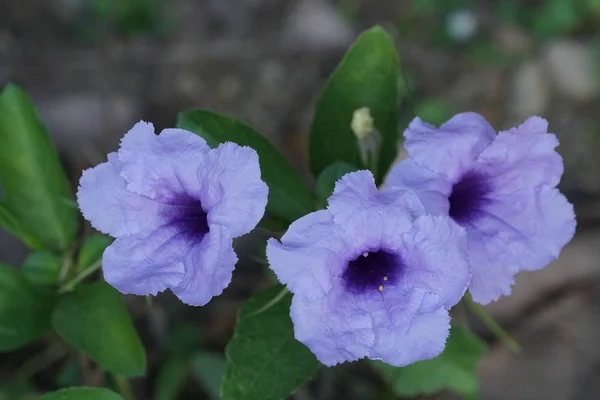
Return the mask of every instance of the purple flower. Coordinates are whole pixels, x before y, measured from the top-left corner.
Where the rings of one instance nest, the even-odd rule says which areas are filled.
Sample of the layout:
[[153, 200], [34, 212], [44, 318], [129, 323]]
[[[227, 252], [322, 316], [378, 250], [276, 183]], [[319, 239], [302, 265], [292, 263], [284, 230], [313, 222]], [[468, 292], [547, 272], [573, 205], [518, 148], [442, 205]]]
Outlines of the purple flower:
[[106, 281], [123, 293], [140, 295], [155, 294], [169, 288], [185, 303], [192, 305], [204, 305], [214, 296], [220, 294], [229, 283], [237, 257], [232, 247], [232, 239], [247, 233], [254, 228], [263, 215], [267, 201], [268, 188], [261, 178], [257, 154], [253, 149], [230, 143], [224, 143], [211, 150], [204, 140], [190, 132], [179, 129], [166, 129], [157, 137], [151, 124], [139, 121], [122, 139], [119, 151], [108, 155], [108, 162], [84, 171], [77, 194], [78, 202], [83, 215], [97, 230], [117, 238], [103, 255], [103, 270]]
[[293, 223], [280, 241], [269, 239], [267, 253], [270, 266], [294, 295], [291, 310], [296, 338], [310, 348], [322, 363], [329, 366], [362, 358], [380, 359], [392, 365], [401, 366], [436, 356], [443, 350], [449, 327], [448, 309], [460, 300], [468, 285], [470, 272], [466, 256], [465, 231], [446, 216], [424, 216], [424, 207], [414, 194], [404, 189], [390, 188], [378, 191], [371, 173], [366, 170], [345, 175], [337, 184], [327, 209], [311, 213]]
[[395, 166], [386, 182], [388, 187], [397, 186], [415, 191], [431, 214], [449, 216], [466, 229], [469, 255], [473, 275], [469, 290], [475, 301], [486, 304], [510, 293], [517, 271], [540, 269], [558, 257], [563, 246], [573, 237], [576, 223], [572, 206], [556, 188], [563, 172], [562, 158], [555, 152], [558, 142], [554, 135], [547, 133], [547, 121], [538, 117], [531, 117], [518, 127], [496, 134], [487, 121], [476, 113], [457, 114], [438, 129], [416, 117], [405, 132], [405, 147], [412, 158]]

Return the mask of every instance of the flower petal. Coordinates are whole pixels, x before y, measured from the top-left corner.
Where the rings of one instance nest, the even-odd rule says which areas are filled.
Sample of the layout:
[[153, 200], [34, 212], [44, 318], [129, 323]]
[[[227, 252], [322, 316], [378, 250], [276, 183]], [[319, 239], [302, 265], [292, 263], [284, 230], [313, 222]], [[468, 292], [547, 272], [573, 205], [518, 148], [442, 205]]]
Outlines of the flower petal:
[[449, 218], [440, 216], [422, 216], [416, 220], [412, 229], [403, 235], [403, 242], [401, 256], [404, 264], [399, 284], [408, 287], [418, 287], [424, 290], [434, 293], [440, 297], [443, 307], [449, 309], [459, 302], [468, 287], [471, 275], [467, 254], [466, 231]]
[[254, 149], [229, 142], [220, 145], [206, 154], [198, 171], [198, 180], [201, 184], [198, 194], [204, 209], [208, 215], [209, 223], [222, 225], [228, 228], [234, 238], [247, 233], [253, 229], [263, 216], [267, 202], [268, 192], [268, 187], [261, 179], [261, 172], [257, 154]]
[[103, 257], [103, 267], [104, 277], [107, 282], [124, 294], [146, 295], [150, 294], [154, 295], [170, 287], [178, 285], [184, 275], [184, 269], [183, 260], [189, 251], [190, 243], [183, 239], [183, 235], [172, 225], [166, 225], [155, 230], [117, 238], [114, 243], [105, 250]]
[[445, 176], [453, 183], [457, 181], [462, 174], [470, 170], [480, 153], [492, 143], [496, 136], [495, 131], [481, 115], [471, 112], [456, 115], [438, 128], [422, 121], [418, 116], [412, 121], [404, 134], [406, 140], [404, 145], [412, 158], [421, 166]]
[[238, 259], [233, 249], [231, 236], [226, 228], [216, 225], [211, 225], [209, 233], [205, 235], [201, 242], [193, 247], [184, 260], [185, 273], [179, 285], [171, 288], [175, 295], [184, 303], [195, 306], [201, 306], [209, 302], [211, 298], [222, 293], [231, 281], [233, 271]]
[[356, 255], [369, 249], [379, 250], [383, 240], [395, 247], [399, 244], [401, 234], [409, 230], [414, 220], [425, 212], [424, 206], [413, 192], [404, 189], [393, 187], [386, 188], [380, 191], [376, 187], [373, 176], [370, 171], [357, 171], [343, 176], [336, 184], [333, 195], [328, 199], [328, 209], [333, 216], [335, 223], [339, 224], [345, 231], [348, 239], [354, 242], [354, 246], [358, 251]]
[[389, 290], [381, 293], [382, 304], [381, 311], [373, 314], [373, 322], [376, 335], [376, 341], [369, 354], [369, 358], [381, 360], [396, 367], [402, 367], [418, 361], [434, 358], [443, 351], [450, 328], [450, 319], [448, 311], [442, 307], [431, 309], [429, 305], [440, 302], [435, 295], [419, 290], [409, 292]]
[[553, 187], [557, 185], [563, 173], [563, 161], [561, 157], [555, 150], [559, 143], [555, 135], [547, 133], [548, 122], [538, 117], [531, 117], [518, 127], [504, 132], [500, 132], [493, 144], [480, 154], [475, 169], [486, 176], [496, 192], [509, 192], [541, 185], [548, 185]]
[[370, 306], [362, 297], [353, 295], [339, 286], [319, 300], [309, 299], [299, 295], [294, 295], [291, 307], [290, 314], [294, 323], [295, 338], [306, 345], [317, 357], [320, 362], [328, 366], [332, 366], [345, 361], [353, 361], [367, 356], [375, 340], [370, 313]]
[[506, 234], [500, 233], [486, 237], [477, 231], [469, 231], [467, 235], [469, 258], [472, 268], [472, 277], [469, 287], [469, 291], [474, 301], [484, 305], [497, 300], [502, 296], [510, 294], [512, 286], [514, 283], [514, 275], [519, 271], [514, 263], [513, 265], [514, 258], [509, 252], [508, 244], [511, 240], [506, 238]]
[[342, 274], [347, 264], [347, 256], [348, 250], [344, 238], [344, 232], [338, 225], [334, 223], [332, 215], [326, 210], [320, 210], [302, 217], [291, 224], [281, 239], [281, 243], [274, 239], [269, 239], [267, 246], [267, 256], [270, 268], [275, 272], [279, 280], [287, 286], [292, 293], [301, 293], [303, 297], [314, 299], [323, 297], [332, 287], [332, 281]]
[[128, 189], [136, 193], [167, 202], [176, 194], [180, 195], [189, 191], [188, 186], [197, 186], [197, 170], [202, 160], [203, 156], [209, 149], [204, 139], [190, 132], [179, 129], [164, 129], [159, 136], [155, 135], [153, 125], [149, 123], [139, 122], [123, 137], [118, 154], [119, 159], [123, 165], [121, 173], [128, 183]]
[[526, 189], [507, 195], [500, 195], [487, 203], [481, 215], [467, 228], [473, 278], [469, 289], [473, 295], [474, 300], [483, 304], [495, 300], [502, 295], [509, 295], [514, 273], [523, 270], [536, 270], [544, 267], [557, 258], [564, 245], [570, 241], [574, 234], [576, 225], [573, 207], [557, 189], [549, 186], [541, 186], [533, 189]]
[[448, 198], [452, 191], [452, 184], [447, 178], [442, 175], [420, 166], [414, 160], [410, 159], [402, 162], [393, 167], [386, 181], [386, 187], [398, 187], [411, 190], [416, 194], [424, 205], [426, 210], [429, 214], [440, 215], [448, 215], [449, 207], [449, 203]]
[[85, 170], [81, 178], [77, 194], [78, 205], [83, 215], [92, 225], [96, 229], [104, 233], [115, 237], [127, 234], [133, 234], [149, 228], [158, 226], [164, 221], [160, 213], [164, 206], [146, 197], [130, 192], [127, 188], [125, 180], [119, 176], [120, 170], [120, 164], [115, 153], [109, 153], [108, 162], [100, 164], [95, 167]]

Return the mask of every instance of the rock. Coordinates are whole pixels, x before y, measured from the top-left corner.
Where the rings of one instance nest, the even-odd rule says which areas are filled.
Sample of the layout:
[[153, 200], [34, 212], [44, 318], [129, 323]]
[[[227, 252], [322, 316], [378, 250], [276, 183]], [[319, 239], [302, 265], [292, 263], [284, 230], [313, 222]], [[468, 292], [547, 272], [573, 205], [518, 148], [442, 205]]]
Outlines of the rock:
[[288, 45], [294, 47], [326, 48], [333, 47], [344, 47], [351, 43], [354, 38], [354, 33], [347, 23], [337, 11], [330, 4], [320, 0], [298, 0], [289, 15], [283, 30], [282, 37], [283, 42]]
[[572, 40], [555, 40], [546, 47], [543, 58], [556, 87], [560, 93], [573, 99], [583, 101], [588, 101], [595, 97], [597, 93], [597, 87], [594, 75], [594, 67], [595, 63], [593, 49], [588, 45]]
[[517, 119], [524, 119], [532, 115], [543, 115], [550, 101], [550, 93], [543, 69], [538, 62], [530, 60], [520, 65], [513, 75], [510, 92], [511, 99], [508, 104], [509, 110]]
[[496, 42], [502, 51], [509, 55], [521, 55], [528, 54], [532, 47], [532, 40], [525, 32], [515, 25], [509, 24], [500, 24], [495, 29], [493, 34], [495, 42]]
[[577, 400], [600, 398], [600, 389], [597, 383], [600, 376], [600, 347], [596, 346], [600, 334], [600, 281], [595, 280], [561, 297], [552, 299], [552, 303], [542, 310], [526, 319], [523, 324], [512, 333], [523, 347], [523, 351], [517, 356], [500, 344], [493, 346], [490, 352], [483, 357], [478, 366], [481, 392], [480, 398], [484, 400], [527, 400], [531, 399], [560, 400], [568, 399]]
[[478, 26], [478, 22], [474, 13], [468, 9], [461, 9], [449, 13], [446, 18], [446, 28], [449, 35], [454, 39], [458, 41], [466, 41], [472, 38], [477, 32]]
[[574, 238], [563, 250], [558, 259], [542, 270], [530, 272], [524, 272], [517, 274], [511, 295], [503, 298], [496, 302], [490, 304], [486, 308], [499, 322], [504, 323], [512, 322], [530, 306], [554, 293], [559, 292], [562, 288], [574, 286], [580, 283], [600, 278], [600, 248], [597, 244], [600, 240], [600, 230], [582, 233]]
[[36, 105], [58, 148], [68, 159], [74, 162], [87, 162], [93, 164], [105, 161], [105, 153], [114, 150], [119, 139], [142, 117], [140, 104], [131, 97], [116, 93], [102, 96], [95, 92], [81, 92], [62, 95], [55, 95], [46, 99], [36, 99]]

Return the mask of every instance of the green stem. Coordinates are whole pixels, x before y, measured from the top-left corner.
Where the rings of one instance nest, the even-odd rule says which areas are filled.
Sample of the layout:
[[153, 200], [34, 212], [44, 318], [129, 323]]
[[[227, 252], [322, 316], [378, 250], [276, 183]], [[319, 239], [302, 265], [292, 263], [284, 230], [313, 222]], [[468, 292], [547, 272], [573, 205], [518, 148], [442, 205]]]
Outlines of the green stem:
[[60, 270], [58, 279], [61, 284], [69, 277], [73, 263], [72, 259], [73, 257], [73, 249], [69, 249], [64, 255], [62, 261], [62, 265]]
[[99, 269], [101, 265], [101, 261], [99, 260], [83, 271], [78, 275], [74, 278], [59, 288], [58, 293], [61, 294], [71, 291], [82, 281]]
[[289, 290], [285, 286], [276, 296], [262, 307], [251, 314], [246, 316], [247, 317], [252, 317], [257, 315], [267, 310], [272, 307], [285, 297], [289, 292]]
[[487, 313], [483, 306], [473, 301], [473, 300], [468, 292], [464, 298], [465, 301], [470, 308], [474, 315], [478, 317], [483, 324], [508, 348], [514, 353], [516, 354], [520, 353], [522, 349], [519, 343], [513, 338], [510, 335], [501, 325], [497, 323], [493, 317]]
[[113, 378], [116, 385], [118, 389], [124, 400], [135, 400], [135, 396], [130, 384], [129, 380], [123, 377], [119, 376], [113, 375]]
[[14, 376], [16, 380], [27, 380], [37, 373], [47, 368], [67, 355], [67, 349], [60, 343], [55, 343], [35, 355], [24, 363], [17, 371]]

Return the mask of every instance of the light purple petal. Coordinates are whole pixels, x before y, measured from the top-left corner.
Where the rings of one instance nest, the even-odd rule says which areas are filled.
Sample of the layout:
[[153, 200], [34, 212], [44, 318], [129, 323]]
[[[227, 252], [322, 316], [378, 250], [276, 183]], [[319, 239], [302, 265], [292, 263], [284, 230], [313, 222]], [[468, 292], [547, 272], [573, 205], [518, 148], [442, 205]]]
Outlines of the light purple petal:
[[261, 179], [261, 174], [258, 156], [255, 150], [249, 147], [244, 147], [228, 142], [220, 145], [206, 154], [198, 171], [198, 180], [200, 184], [198, 196], [201, 200], [204, 210], [208, 213], [209, 223], [222, 225], [227, 227], [234, 238], [247, 233], [253, 229], [263, 216], [267, 202], [268, 192], [268, 187]]
[[154, 230], [117, 238], [114, 243], [105, 250], [102, 265], [105, 280], [111, 285], [124, 294], [146, 295], [150, 294], [155, 295], [159, 292], [178, 284], [184, 275], [184, 269], [183, 260], [189, 251], [190, 245], [174, 226], [168, 225]]
[[164, 129], [159, 136], [155, 135], [152, 124], [139, 122], [123, 137], [118, 154], [119, 159], [123, 165], [121, 173], [128, 183], [128, 189], [133, 192], [164, 201], [170, 200], [174, 195], [186, 193], [191, 189], [187, 186], [196, 187], [197, 171], [204, 154], [210, 149], [204, 140], [191, 132], [179, 129]]
[[349, 241], [354, 241], [354, 247], [359, 251], [355, 256], [369, 249], [378, 250], [383, 244], [396, 247], [402, 234], [410, 229], [414, 220], [425, 212], [424, 206], [413, 192], [404, 189], [393, 187], [386, 188], [380, 191], [376, 187], [373, 176], [370, 171], [359, 171], [345, 174], [336, 184], [333, 195], [328, 199], [328, 209], [334, 217], [334, 221], [344, 229]]
[[474, 300], [483, 304], [493, 301], [502, 295], [509, 295], [514, 273], [523, 270], [534, 270], [542, 268], [557, 258], [564, 245], [570, 241], [574, 234], [576, 223], [572, 205], [566, 199], [557, 189], [547, 186], [541, 186], [533, 189], [522, 190], [509, 195], [502, 195], [487, 204], [483, 214], [467, 228], [468, 232], [469, 250], [473, 271], [473, 278], [469, 289], [473, 295]]
[[448, 311], [442, 307], [430, 310], [429, 304], [439, 302], [434, 295], [418, 290], [409, 292], [385, 290], [380, 294], [384, 306], [380, 312], [373, 314], [373, 322], [377, 340], [369, 354], [369, 358], [381, 360], [396, 367], [402, 367], [418, 361], [434, 358], [443, 351], [450, 330], [450, 319]]
[[226, 228], [216, 225], [211, 225], [209, 234], [205, 235], [201, 243], [195, 245], [185, 259], [185, 274], [181, 280], [180, 284], [172, 289], [176, 296], [184, 303], [195, 306], [201, 306], [209, 302], [211, 298], [222, 293], [231, 281], [233, 269], [238, 260], [232, 246], [232, 237]]
[[488, 217], [504, 223], [503, 229], [511, 233], [516, 243], [512, 244], [512, 248], [519, 249], [520, 258], [516, 263], [521, 269], [534, 270], [542, 268], [557, 258], [564, 245], [571, 240], [575, 232], [576, 223], [573, 207], [557, 189], [547, 186], [542, 186], [532, 189], [527, 189], [499, 197], [487, 204], [485, 208]]
[[120, 164], [115, 153], [110, 153], [108, 157], [109, 161], [84, 171], [81, 178], [77, 194], [77, 199], [81, 212], [94, 228], [104, 233], [115, 237], [127, 234], [133, 234], [152, 227], [160, 225], [163, 221], [160, 213], [164, 206], [147, 198], [128, 191], [125, 180], [119, 176], [120, 170]]
[[414, 191], [424, 205], [427, 212], [436, 215], [448, 215], [449, 207], [448, 198], [452, 191], [452, 184], [447, 178], [442, 175], [420, 166], [411, 159], [401, 162], [392, 168], [386, 182], [386, 187], [398, 187]]
[[399, 284], [405, 287], [417, 287], [436, 294], [442, 300], [442, 304], [447, 310], [460, 301], [468, 286], [471, 276], [470, 268], [467, 256], [466, 231], [449, 218], [440, 216], [422, 216], [416, 220], [412, 229], [403, 235], [403, 242], [401, 256], [404, 265]]
[[510, 294], [512, 286], [514, 283], [514, 276], [518, 271], [517, 267], [513, 262], [515, 258], [510, 252], [509, 244], [512, 241], [506, 237], [506, 232], [503, 232], [487, 236], [476, 231], [469, 231], [467, 235], [468, 239], [468, 246], [469, 258], [472, 268], [472, 277], [469, 287], [469, 291], [474, 301], [484, 305], [497, 300], [502, 296]]
[[293, 297], [290, 314], [294, 323], [295, 338], [306, 345], [317, 357], [320, 362], [328, 366], [332, 366], [347, 361], [353, 361], [367, 356], [375, 340], [370, 313], [370, 303], [360, 296], [355, 296], [338, 285], [324, 297], [316, 300], [297, 295]]
[[553, 187], [558, 184], [563, 173], [563, 161], [561, 157], [555, 150], [559, 143], [555, 135], [547, 133], [548, 122], [538, 117], [531, 117], [518, 127], [504, 132], [500, 132], [493, 144], [480, 154], [475, 170], [487, 177], [496, 192], [509, 193], [517, 190], [535, 187], [541, 185], [548, 185]]
[[281, 239], [281, 243], [274, 239], [269, 239], [267, 246], [267, 256], [270, 267], [274, 271], [281, 282], [287, 285], [290, 291], [294, 293], [299, 293], [310, 299], [321, 298], [332, 289], [332, 281], [340, 276], [347, 264], [346, 257], [349, 252], [344, 237], [344, 231], [334, 223], [331, 214], [326, 210], [319, 210], [303, 217], [292, 223], [285, 234]]
[[455, 182], [464, 173], [471, 169], [475, 161], [482, 151], [492, 143], [496, 136], [495, 132], [488, 122], [479, 114], [469, 112], [456, 115], [438, 128], [424, 122], [418, 116], [411, 122], [404, 134], [406, 140], [404, 145], [412, 158], [416, 163], [422, 166], [447, 177], [451, 182]]

